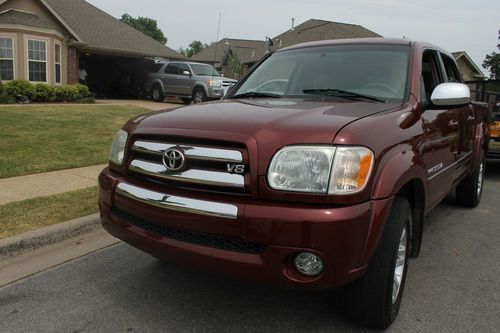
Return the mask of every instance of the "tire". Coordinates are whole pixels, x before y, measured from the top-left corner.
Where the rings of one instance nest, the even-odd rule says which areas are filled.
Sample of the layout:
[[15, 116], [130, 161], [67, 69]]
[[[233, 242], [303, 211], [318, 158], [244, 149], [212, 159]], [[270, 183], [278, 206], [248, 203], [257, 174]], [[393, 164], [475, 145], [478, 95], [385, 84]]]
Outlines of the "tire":
[[181, 100], [185, 105], [189, 105], [192, 101], [192, 99], [190, 98], [181, 98]]
[[477, 206], [480, 202], [482, 194], [484, 182], [484, 178], [486, 166], [484, 152], [482, 152], [480, 162], [471, 174], [461, 181], [461, 182], [456, 188], [456, 200], [458, 204], [464, 206], [469, 207], [473, 207]]
[[164, 94], [163, 91], [159, 85], [155, 85], [152, 90], [152, 97], [155, 102], [163, 102], [164, 98]]
[[[396, 197], [377, 248], [363, 276], [345, 287], [345, 303], [346, 311], [349, 317], [360, 324], [371, 328], [382, 329], [389, 327], [396, 318], [401, 304], [406, 277], [410, 247], [410, 234], [412, 219], [412, 211], [408, 200], [402, 197]], [[399, 277], [399, 289], [395, 283], [397, 277]]]
[[207, 99], [206, 93], [205, 92], [203, 88], [198, 88], [195, 88], [193, 92], [193, 102], [196, 103], [201, 103], [206, 101]]

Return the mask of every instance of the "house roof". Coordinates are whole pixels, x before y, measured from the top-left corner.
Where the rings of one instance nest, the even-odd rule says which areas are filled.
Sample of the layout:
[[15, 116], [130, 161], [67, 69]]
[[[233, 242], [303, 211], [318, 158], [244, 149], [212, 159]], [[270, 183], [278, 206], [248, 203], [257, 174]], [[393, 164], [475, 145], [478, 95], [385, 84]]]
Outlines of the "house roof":
[[79, 47], [88, 50], [92, 50], [116, 53], [124, 53], [141, 56], [156, 56], [179, 59], [184, 57], [180, 54], [110, 15], [83, 0], [40, 0], [52, 13], [70, 32], [76, 39]]
[[[294, 28], [279, 35], [272, 39], [274, 44], [270, 50], [276, 50], [284, 47], [306, 42], [322, 40], [353, 38], [361, 38], [382, 37], [382, 36], [359, 25], [350, 24], [313, 19], [311, 19]], [[268, 46], [266, 41], [235, 39], [225, 38], [213, 44], [190, 58], [195, 61], [210, 62], [223, 62], [229, 51], [238, 56], [242, 63], [250, 64], [257, 61], [266, 54], [268, 50]], [[217, 47], [217, 56], [214, 54]]]
[[460, 51], [456, 52], [452, 52], [452, 54], [457, 62], [460, 58], [464, 58], [469, 64], [471, 69], [476, 72], [476, 77], [480, 78], [484, 78], [485, 76], [483, 72], [482, 71], [470, 57], [465, 51]]
[[300, 43], [313, 41], [339, 39], [360, 38], [382, 37], [382, 36], [374, 32], [359, 25], [320, 20], [315, 19], [311, 19], [294, 28], [283, 33], [274, 38], [275, 44], [278, 43], [278, 48], [284, 47]]
[[[223, 62], [223, 60], [227, 55], [228, 51], [230, 50], [242, 60], [252, 56], [252, 52], [258, 48], [266, 46], [266, 42], [257, 40], [234, 39], [230, 38], [224, 38], [219, 41], [210, 45], [191, 57], [190, 60], [216, 63], [217, 62]], [[258, 56], [255, 60], [259, 60]]]
[[0, 13], [0, 24], [24, 25], [27, 26], [45, 29], [58, 30], [56, 26], [49, 21], [40, 17], [37, 14], [19, 10], [14, 9], [10, 9]]

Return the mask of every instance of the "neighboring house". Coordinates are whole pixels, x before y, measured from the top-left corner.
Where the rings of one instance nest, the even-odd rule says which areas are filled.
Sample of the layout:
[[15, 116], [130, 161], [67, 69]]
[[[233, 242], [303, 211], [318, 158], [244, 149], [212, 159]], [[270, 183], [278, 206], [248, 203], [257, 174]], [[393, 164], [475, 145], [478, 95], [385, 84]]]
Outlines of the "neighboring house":
[[466, 81], [470, 81], [485, 80], [485, 75], [481, 70], [468, 55], [465, 51], [456, 52], [452, 53], [458, 66], [464, 80]]
[[311, 19], [279, 35], [272, 39], [273, 46], [269, 46], [268, 42], [251, 40], [225, 38], [216, 43], [212, 44], [191, 58], [194, 61], [198, 61], [212, 64], [224, 73], [230, 76], [234, 76], [231, 70], [229, 62], [232, 56], [236, 56], [241, 62], [245, 70], [247, 69], [265, 55], [270, 50], [275, 50], [284, 47], [300, 43], [321, 40], [355, 38], [382, 37], [382, 36], [359, 25], [334, 22], [314, 19]]
[[22, 79], [35, 83], [39, 82], [54, 85], [79, 82], [79, 65], [84, 66], [87, 73], [87, 83], [93, 91], [104, 96], [114, 91], [119, 93], [121, 88], [130, 92], [142, 77], [141, 72], [147, 57], [158, 57], [178, 59], [185, 57], [104, 12], [83, 0], [0, 0], [0, 79], [4, 81]]

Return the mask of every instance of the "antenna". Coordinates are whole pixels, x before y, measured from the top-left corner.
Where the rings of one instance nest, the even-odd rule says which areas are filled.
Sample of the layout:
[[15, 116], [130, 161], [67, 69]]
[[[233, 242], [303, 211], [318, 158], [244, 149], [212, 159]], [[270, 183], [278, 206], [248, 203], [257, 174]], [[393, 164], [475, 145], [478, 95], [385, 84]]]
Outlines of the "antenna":
[[221, 16], [222, 12], [219, 12], [218, 24], [217, 31], [217, 35], [215, 45], [214, 62], [214, 66], [217, 62], [217, 52], [219, 37], [220, 30]]
[[292, 23], [291, 30], [292, 32], [294, 29], [294, 24], [295, 18], [291, 18]]

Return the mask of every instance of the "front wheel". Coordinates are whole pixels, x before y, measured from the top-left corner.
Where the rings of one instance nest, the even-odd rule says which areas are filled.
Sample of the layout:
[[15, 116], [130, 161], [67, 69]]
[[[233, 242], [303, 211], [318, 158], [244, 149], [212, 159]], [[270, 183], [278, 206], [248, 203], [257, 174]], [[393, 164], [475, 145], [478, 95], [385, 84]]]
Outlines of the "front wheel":
[[190, 98], [181, 98], [181, 100], [185, 105], [189, 105], [192, 101], [192, 99]]
[[478, 205], [481, 199], [483, 188], [484, 182], [485, 168], [485, 161], [484, 152], [482, 152], [480, 161], [478, 165], [470, 175], [463, 179], [456, 189], [456, 199], [457, 203], [463, 206], [470, 207], [474, 207]]
[[408, 264], [410, 237], [410, 230], [412, 222], [412, 211], [408, 200], [402, 197], [396, 197], [384, 230], [382, 237], [365, 273], [362, 277], [345, 287], [346, 305], [346, 311], [353, 320], [368, 327], [381, 329], [389, 327], [396, 318], [400, 307], [405, 283]]
[[193, 102], [196, 103], [201, 103], [205, 101], [206, 101], [207, 97], [205, 91], [201, 88], [196, 88], [193, 93]]

